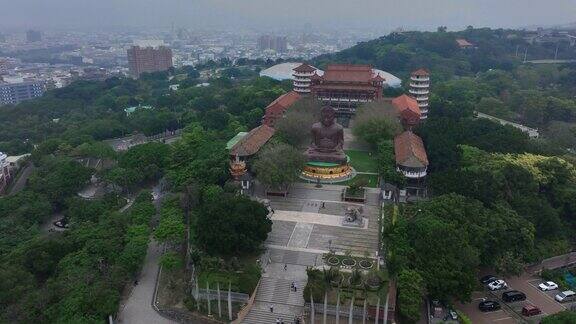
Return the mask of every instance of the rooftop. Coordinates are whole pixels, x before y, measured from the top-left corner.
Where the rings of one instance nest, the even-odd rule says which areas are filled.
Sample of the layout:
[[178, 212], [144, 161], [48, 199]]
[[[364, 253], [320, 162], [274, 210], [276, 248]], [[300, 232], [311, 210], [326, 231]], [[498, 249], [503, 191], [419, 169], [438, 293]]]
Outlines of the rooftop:
[[233, 138], [228, 141], [226, 145], [226, 149], [229, 150], [235, 145], [243, 138], [249, 133], [247, 132], [240, 132], [233, 137]]
[[327, 67], [323, 77], [324, 81], [335, 82], [371, 82], [373, 75], [371, 66], [367, 65], [334, 64], [327, 65]]
[[413, 113], [418, 115], [420, 117], [421, 113], [417, 100], [405, 94], [402, 95], [393, 99], [392, 102], [398, 113], [402, 113], [404, 110], [408, 110]]
[[429, 163], [422, 139], [410, 131], [406, 131], [394, 137], [394, 147], [396, 163], [399, 165], [406, 167], [419, 168], [427, 167]]
[[267, 141], [273, 136], [275, 132], [274, 128], [270, 127], [266, 125], [262, 125], [253, 129], [245, 136], [238, 141], [230, 150], [230, 155], [239, 156], [241, 157], [246, 156], [250, 156], [256, 154]]

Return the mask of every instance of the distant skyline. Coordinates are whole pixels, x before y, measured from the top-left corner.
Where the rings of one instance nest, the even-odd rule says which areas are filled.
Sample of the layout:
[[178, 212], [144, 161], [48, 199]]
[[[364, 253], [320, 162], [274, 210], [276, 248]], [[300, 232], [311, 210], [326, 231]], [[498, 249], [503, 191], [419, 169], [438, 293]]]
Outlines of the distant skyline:
[[173, 23], [179, 27], [209, 29], [215, 28], [288, 29], [302, 28], [307, 23], [318, 29], [364, 28], [374, 30], [390, 30], [400, 27], [409, 29], [432, 30], [441, 25], [453, 30], [462, 29], [469, 25], [477, 27], [521, 27], [537, 25], [555, 25], [576, 22], [576, 0], [404, 0], [289, 0], [285, 1], [271, 0], [0, 0], [0, 28], [77, 28], [136, 27], [140, 26], [159, 27], [169, 27]]

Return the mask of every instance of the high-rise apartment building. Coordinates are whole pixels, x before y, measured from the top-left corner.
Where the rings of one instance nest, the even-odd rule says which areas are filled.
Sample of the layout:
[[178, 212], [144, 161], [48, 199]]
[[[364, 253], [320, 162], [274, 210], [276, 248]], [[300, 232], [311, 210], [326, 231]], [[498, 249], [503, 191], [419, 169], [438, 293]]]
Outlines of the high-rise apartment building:
[[270, 49], [275, 51], [278, 53], [282, 53], [287, 52], [287, 36], [277, 36], [263, 35], [258, 38], [258, 48], [262, 51]]
[[26, 38], [27, 42], [38, 42], [42, 41], [42, 34], [40, 31], [32, 30], [28, 30], [26, 33]]
[[46, 90], [46, 85], [44, 81], [32, 80], [25, 80], [21, 78], [4, 78], [4, 80], [0, 82], [0, 105], [17, 104], [23, 101], [42, 96]]
[[143, 73], [166, 71], [173, 66], [172, 57], [172, 52], [170, 48], [163, 46], [154, 47], [148, 46], [149, 47], [132, 46], [127, 52], [130, 74], [134, 77], [138, 78]]

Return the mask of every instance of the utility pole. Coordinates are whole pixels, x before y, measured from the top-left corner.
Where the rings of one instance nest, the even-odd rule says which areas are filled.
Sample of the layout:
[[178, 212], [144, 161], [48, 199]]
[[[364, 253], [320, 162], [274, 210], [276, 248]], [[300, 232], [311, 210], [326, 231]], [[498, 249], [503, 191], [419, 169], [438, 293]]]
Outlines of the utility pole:
[[528, 49], [527, 46], [525, 50], [523, 62], [526, 62], [527, 58], [527, 53]]
[[519, 45], [516, 46], [515, 57], [517, 58], [518, 57]]

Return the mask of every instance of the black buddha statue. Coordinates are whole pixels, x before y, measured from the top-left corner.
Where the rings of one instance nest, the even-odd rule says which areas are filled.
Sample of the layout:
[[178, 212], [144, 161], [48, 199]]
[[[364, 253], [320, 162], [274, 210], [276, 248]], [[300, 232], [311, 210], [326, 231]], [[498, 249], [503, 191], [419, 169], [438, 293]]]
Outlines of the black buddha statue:
[[309, 162], [325, 162], [343, 164], [347, 164], [347, 158], [343, 150], [344, 136], [343, 127], [336, 122], [335, 118], [336, 112], [332, 107], [326, 106], [321, 109], [321, 121], [313, 124], [311, 132], [312, 134], [312, 143], [306, 151], [305, 154]]

